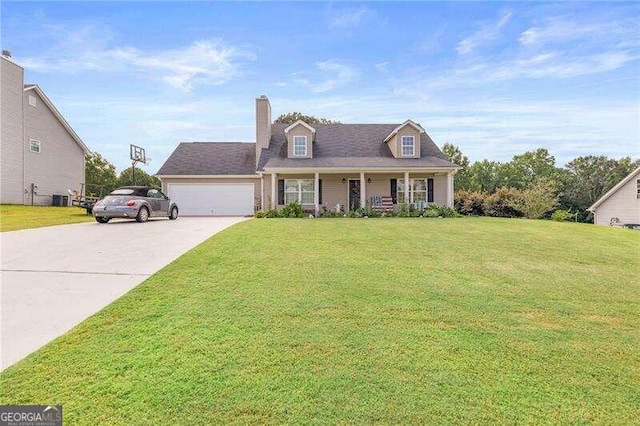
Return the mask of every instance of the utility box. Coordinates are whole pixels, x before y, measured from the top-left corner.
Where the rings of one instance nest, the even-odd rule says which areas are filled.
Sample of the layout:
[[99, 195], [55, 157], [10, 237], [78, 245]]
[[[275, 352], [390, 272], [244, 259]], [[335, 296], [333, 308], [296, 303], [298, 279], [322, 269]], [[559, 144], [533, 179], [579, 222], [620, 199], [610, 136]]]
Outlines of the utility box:
[[52, 206], [63, 207], [69, 206], [68, 205], [68, 196], [64, 195], [55, 195], [55, 193], [52, 197]]

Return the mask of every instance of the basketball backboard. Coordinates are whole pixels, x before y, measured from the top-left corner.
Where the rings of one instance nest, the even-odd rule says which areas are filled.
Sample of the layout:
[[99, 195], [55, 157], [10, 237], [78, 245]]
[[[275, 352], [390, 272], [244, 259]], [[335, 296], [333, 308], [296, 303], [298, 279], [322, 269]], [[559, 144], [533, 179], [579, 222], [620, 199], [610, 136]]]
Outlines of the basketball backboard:
[[131, 144], [130, 145], [130, 158], [132, 161], [141, 162], [146, 164], [147, 163], [147, 159], [145, 153], [145, 149], [141, 147]]

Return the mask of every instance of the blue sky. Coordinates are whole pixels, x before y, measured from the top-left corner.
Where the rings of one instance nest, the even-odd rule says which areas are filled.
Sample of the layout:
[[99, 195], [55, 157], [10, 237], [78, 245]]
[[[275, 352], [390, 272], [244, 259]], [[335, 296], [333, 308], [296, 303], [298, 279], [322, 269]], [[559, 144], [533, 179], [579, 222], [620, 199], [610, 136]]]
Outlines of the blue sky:
[[350, 123], [398, 123], [410, 118], [421, 123], [438, 145], [453, 142], [473, 161], [485, 158], [502, 161], [529, 150], [546, 146], [561, 165], [579, 155], [640, 156], [640, 5], [632, 3], [532, 3], [336, 2], [332, 3], [86, 2], [2, 2], [2, 48], [12, 51], [14, 59], [26, 68], [26, 82], [39, 84], [91, 149], [100, 152], [120, 170], [128, 166], [128, 143], [144, 146], [153, 162], [145, 170], [154, 174], [180, 141], [255, 141], [254, 97], [265, 93], [270, 98], [274, 116], [293, 110]]

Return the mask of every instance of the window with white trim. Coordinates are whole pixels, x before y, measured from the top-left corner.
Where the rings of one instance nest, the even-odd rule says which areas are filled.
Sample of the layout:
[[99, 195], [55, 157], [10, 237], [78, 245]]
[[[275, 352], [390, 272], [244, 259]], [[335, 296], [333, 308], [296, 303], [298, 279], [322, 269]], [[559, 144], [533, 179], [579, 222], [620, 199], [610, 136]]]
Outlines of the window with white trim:
[[293, 136], [293, 155], [296, 156], [307, 156], [307, 136]]
[[640, 179], [638, 179], [636, 180], [637, 192], [637, 198], [639, 198], [640, 200]]
[[424, 202], [428, 202], [428, 182], [429, 178], [419, 179], [409, 179], [409, 200], [405, 200], [405, 186], [404, 179], [397, 179], [397, 200], [398, 204], [407, 203]]
[[415, 156], [415, 140], [414, 136], [402, 136], [401, 139], [401, 148], [402, 156]]
[[285, 188], [285, 205], [296, 201], [303, 205], [314, 205], [315, 200], [314, 181], [313, 179], [300, 179], [296, 180], [285, 180], [284, 184]]
[[29, 141], [29, 148], [30, 152], [39, 153], [41, 152], [41, 142], [37, 140], [31, 139]]

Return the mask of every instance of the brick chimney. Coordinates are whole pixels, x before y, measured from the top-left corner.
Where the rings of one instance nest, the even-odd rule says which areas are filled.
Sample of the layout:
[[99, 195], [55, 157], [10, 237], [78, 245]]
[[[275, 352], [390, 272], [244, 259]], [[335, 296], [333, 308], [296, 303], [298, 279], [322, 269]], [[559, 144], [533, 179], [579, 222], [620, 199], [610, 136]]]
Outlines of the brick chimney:
[[261, 152], [263, 148], [268, 148], [270, 143], [271, 135], [271, 105], [266, 95], [260, 95], [256, 100], [256, 165], [258, 164]]

